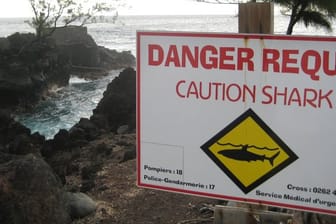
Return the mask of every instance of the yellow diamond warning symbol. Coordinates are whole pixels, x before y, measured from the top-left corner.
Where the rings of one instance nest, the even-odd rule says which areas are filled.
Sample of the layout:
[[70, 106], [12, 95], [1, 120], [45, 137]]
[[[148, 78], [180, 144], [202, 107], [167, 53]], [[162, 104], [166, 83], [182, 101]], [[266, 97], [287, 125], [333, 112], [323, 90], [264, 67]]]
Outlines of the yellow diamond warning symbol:
[[246, 194], [282, 170], [298, 158], [296, 154], [277, 136], [253, 110], [249, 109], [208, 141], [201, 147], [202, 149], [233, 182]]

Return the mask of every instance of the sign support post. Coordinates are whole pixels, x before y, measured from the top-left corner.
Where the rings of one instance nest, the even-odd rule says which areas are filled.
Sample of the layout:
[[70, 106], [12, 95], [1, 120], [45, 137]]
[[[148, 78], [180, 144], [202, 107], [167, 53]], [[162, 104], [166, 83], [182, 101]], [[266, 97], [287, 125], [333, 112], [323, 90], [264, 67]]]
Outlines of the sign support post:
[[239, 4], [239, 33], [249, 33], [270, 34], [274, 34], [274, 4], [269, 2], [262, 2], [258, 3], [254, 2], [250, 2], [248, 3], [243, 3]]
[[[239, 33], [251, 33], [270, 34], [274, 34], [274, 7], [273, 3], [264, 2], [260, 3], [254, 2], [250, 2], [246, 3], [239, 3], [239, 19], [238, 23], [239, 27]], [[214, 218], [215, 218], [214, 224], [229, 224], [233, 223], [242, 224], [257, 224], [255, 217], [274, 221], [281, 217], [283, 222], [287, 224], [287, 220], [291, 218], [289, 215], [287, 217], [285, 214], [275, 213], [268, 213], [265, 211], [260, 210], [259, 206], [248, 206], [248, 208], [234, 207], [218, 206], [218, 204], [215, 208]]]
[[273, 212], [269, 211], [251, 210], [246, 208], [234, 207], [216, 205], [215, 209], [214, 218], [214, 224], [233, 224], [231, 223], [240, 224], [252, 224], [265, 223], [269, 224], [274, 223], [289, 223], [293, 218], [292, 214]]

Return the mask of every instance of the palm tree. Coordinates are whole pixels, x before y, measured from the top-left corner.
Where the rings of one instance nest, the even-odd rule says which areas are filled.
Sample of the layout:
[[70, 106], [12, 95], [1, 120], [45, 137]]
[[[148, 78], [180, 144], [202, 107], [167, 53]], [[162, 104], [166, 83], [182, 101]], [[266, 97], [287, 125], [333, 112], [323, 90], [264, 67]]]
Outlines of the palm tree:
[[306, 27], [311, 26], [322, 27], [329, 31], [333, 30], [332, 29], [330, 20], [336, 17], [336, 0], [195, 0], [201, 2], [217, 4], [239, 3], [246, 2], [273, 2], [280, 5], [284, 8], [283, 13], [291, 17], [287, 29], [286, 34], [291, 35], [293, 31], [294, 26], [299, 22], [303, 22]]
[[287, 35], [291, 35], [293, 31], [294, 26], [299, 22], [303, 22], [306, 27], [311, 26], [321, 27], [326, 29], [328, 32], [332, 31], [331, 20], [336, 17], [336, 0], [269, 0], [284, 7], [284, 13], [290, 16], [290, 18], [286, 33]]

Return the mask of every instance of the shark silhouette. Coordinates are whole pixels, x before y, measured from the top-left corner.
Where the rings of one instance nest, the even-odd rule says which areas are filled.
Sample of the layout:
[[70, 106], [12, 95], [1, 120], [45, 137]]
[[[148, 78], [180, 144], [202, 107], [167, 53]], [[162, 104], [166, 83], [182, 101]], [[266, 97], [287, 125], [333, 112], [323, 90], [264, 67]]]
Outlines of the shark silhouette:
[[226, 157], [237, 160], [250, 162], [251, 161], [261, 161], [268, 160], [273, 167], [274, 161], [276, 159], [280, 152], [275, 153], [274, 155], [270, 157], [266, 157], [265, 155], [259, 155], [246, 150], [248, 149], [248, 145], [243, 145], [241, 149], [231, 150], [232, 149], [226, 150], [222, 150], [218, 152], [220, 154]]

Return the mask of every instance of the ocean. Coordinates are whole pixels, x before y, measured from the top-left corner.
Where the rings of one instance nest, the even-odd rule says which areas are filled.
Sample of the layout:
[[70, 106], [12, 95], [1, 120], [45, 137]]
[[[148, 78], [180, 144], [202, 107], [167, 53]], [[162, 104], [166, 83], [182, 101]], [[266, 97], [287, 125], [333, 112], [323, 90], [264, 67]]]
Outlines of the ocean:
[[[238, 33], [238, 17], [236, 13], [229, 15], [210, 15], [146, 16], [119, 16], [117, 20], [113, 23], [107, 19], [103, 22], [87, 25], [89, 34], [94, 38], [97, 44], [112, 49], [120, 51], [131, 51], [133, 55], [136, 55], [136, 30], [182, 31], [207, 32], [232, 33]], [[81, 117], [86, 118], [90, 117], [94, 108], [102, 97], [107, 85], [121, 71], [111, 71], [109, 75], [99, 80], [89, 81], [73, 77], [70, 80], [69, 86], [56, 90], [44, 101], [39, 104], [31, 113], [16, 114], [16, 119], [34, 132], [38, 132], [43, 135], [48, 139], [53, 137], [57, 133], [59, 129], [68, 129], [78, 122]], [[11, 19], [0, 18], [0, 37], [5, 37], [16, 32], [33, 32], [32, 28], [24, 22], [26, 18], [9, 18]], [[303, 24], [297, 24], [294, 29], [293, 35], [334, 35], [334, 33], [328, 33], [322, 29], [317, 29], [313, 27], [305, 28]], [[288, 24], [288, 17], [282, 15], [278, 12], [275, 12], [274, 25], [274, 30], [275, 34], [284, 35]], [[336, 23], [334, 21], [333, 26], [334, 28]]]

